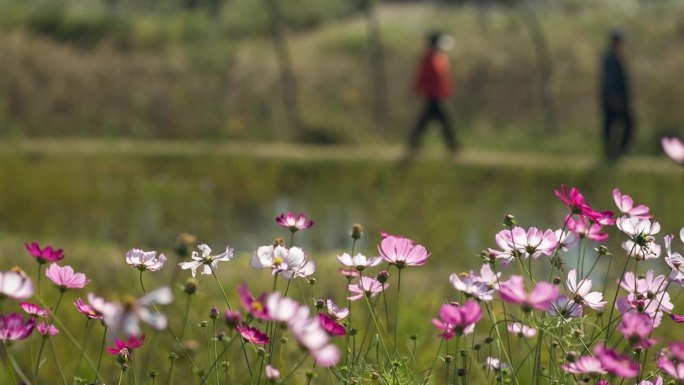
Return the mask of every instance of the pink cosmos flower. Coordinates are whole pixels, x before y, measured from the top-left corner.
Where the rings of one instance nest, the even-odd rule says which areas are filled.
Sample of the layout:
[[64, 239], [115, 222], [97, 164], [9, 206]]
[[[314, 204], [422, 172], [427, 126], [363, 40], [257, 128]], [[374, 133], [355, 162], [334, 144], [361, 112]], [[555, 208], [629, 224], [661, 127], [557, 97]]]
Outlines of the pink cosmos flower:
[[269, 365], [266, 366], [265, 371], [266, 378], [270, 381], [274, 382], [280, 379], [281, 374], [279, 370], [269, 364]]
[[126, 255], [126, 263], [131, 266], [141, 271], [159, 271], [164, 265], [166, 258], [164, 254], [160, 253], [157, 257], [157, 251], [145, 251], [135, 248], [128, 251]]
[[433, 324], [443, 332], [439, 335], [447, 341], [456, 335], [469, 334], [474, 330], [474, 325], [482, 318], [482, 309], [475, 300], [469, 299], [461, 306], [454, 304], [445, 304], [441, 306], [440, 313], [440, 319], [433, 319]]
[[565, 230], [559, 229], [555, 231], [556, 238], [558, 241], [558, 248], [562, 250], [567, 252], [569, 250], [574, 248], [578, 242], [578, 240], [575, 234], [572, 230]]
[[305, 213], [300, 213], [297, 217], [292, 211], [287, 213], [282, 213], [276, 217], [276, 223], [281, 226], [289, 229], [293, 233], [299, 230], [305, 230], [310, 228], [314, 225], [313, 221], [308, 219]]
[[501, 272], [495, 274], [488, 263], [482, 265], [479, 275], [472, 271], [468, 274], [462, 273], [458, 275], [454, 273], [450, 275], [450, 282], [455, 289], [462, 292], [467, 296], [476, 298], [481, 301], [491, 301], [493, 298], [493, 291], [498, 288], [498, 283]]
[[114, 346], [107, 346], [106, 349], [110, 354], [115, 355], [119, 355], [124, 349], [130, 354], [135, 350], [143, 346], [146, 337], [144, 334], [139, 337], [135, 336], [131, 336], [125, 341], [116, 338]]
[[566, 225], [567, 229], [571, 231], [576, 235], [581, 238], [586, 238], [598, 242], [602, 242], [608, 239], [608, 233], [602, 232], [602, 228], [601, 224], [588, 222], [585, 218], [581, 217], [576, 219], [570, 215], [566, 217]]
[[684, 315], [673, 314], [669, 314], [670, 317], [674, 322], [679, 323], [684, 323]]
[[556, 286], [546, 282], [539, 282], [529, 295], [525, 290], [524, 280], [522, 276], [512, 275], [509, 280], [501, 283], [499, 292], [501, 299], [506, 302], [518, 304], [522, 305], [524, 311], [529, 311], [533, 309], [542, 310], [547, 310], [552, 302], [559, 296], [559, 290]]
[[645, 380], [640, 381], [638, 385], [663, 385], [664, 383], [663, 378], [660, 376], [656, 376], [654, 380], [653, 381]]
[[649, 338], [653, 328], [653, 323], [650, 317], [646, 315], [634, 312], [628, 312], [623, 315], [619, 328], [620, 331], [630, 344], [631, 346], [645, 349], [655, 344], [656, 340]]
[[577, 359], [573, 362], [562, 365], [562, 369], [568, 373], [579, 374], [608, 374], [602, 363], [598, 358], [590, 356], [582, 356]]
[[536, 336], [537, 332], [537, 329], [528, 326], [518, 322], [514, 322], [507, 325], [507, 330], [511, 333], [516, 335], [520, 337], [530, 338]]
[[519, 256], [525, 258], [531, 257], [535, 259], [542, 255], [552, 256], [558, 244], [555, 232], [551, 230], [542, 231], [534, 227], [529, 228], [527, 231], [520, 227], [515, 227], [510, 230], [503, 230], [498, 233], [495, 238], [497, 245], [502, 249], [501, 253], [506, 254], [506, 259], [512, 260], [514, 258]]
[[[103, 319], [103, 315], [99, 312], [94, 309], [91, 305], [87, 304], [79, 297], [74, 303], [74, 305], [79, 312], [83, 314], [90, 319], [96, 319], [100, 320]], [[89, 297], [93, 297], [93, 293], [89, 293]]]
[[348, 297], [349, 300], [354, 301], [361, 299], [365, 296], [371, 298], [376, 296], [384, 290], [390, 285], [386, 283], [380, 283], [377, 279], [365, 276], [362, 276], [360, 280], [357, 283], [348, 285], [348, 290], [352, 295]]
[[384, 260], [400, 269], [409, 266], [421, 266], [425, 264], [430, 255], [424, 246], [415, 244], [412, 240], [406, 238], [389, 235], [382, 239], [381, 243], [378, 247], [379, 253]]
[[568, 191], [565, 184], [561, 184], [561, 191], [554, 190], [556, 196], [567, 206], [571, 209], [571, 214], [577, 215], [586, 220], [604, 225], [608, 225], [614, 223], [612, 219], [613, 213], [609, 211], [599, 212], [593, 209], [588, 203], [580, 191], [573, 187]]
[[[665, 261], [672, 270], [673, 276], [671, 280], [683, 286], [684, 286], [684, 256], [680, 253], [672, 250], [672, 241], [675, 237], [671, 235], [664, 236], [665, 247], [667, 256], [665, 257]], [[682, 228], [679, 235], [681, 242], [684, 243], [684, 228]]]
[[684, 342], [672, 342], [668, 347], [663, 349], [658, 353], [657, 366], [668, 374], [673, 378], [680, 381], [684, 380]]
[[245, 341], [257, 345], [264, 345], [269, 343], [269, 339], [267, 335], [256, 328], [251, 327], [244, 323], [236, 325], [236, 329], [240, 334]]
[[620, 212], [630, 217], [633, 217], [645, 219], [649, 219], [653, 217], [649, 212], [649, 208], [644, 205], [639, 205], [635, 206], [632, 198], [628, 195], [623, 195], [617, 188], [612, 191], [614, 201]]
[[489, 370], [498, 371], [505, 368], [508, 368], [508, 365], [504, 362], [502, 363], [499, 359], [490, 356], [486, 358], [485, 363], [485, 367]]
[[653, 259], [658, 257], [661, 252], [661, 248], [655, 241], [654, 235], [660, 231], [660, 224], [655, 221], [652, 222], [648, 219], [642, 219], [634, 217], [629, 217], [623, 216], [617, 219], [616, 226], [630, 238], [622, 244], [622, 248], [627, 252], [630, 257], [634, 257], [638, 259]]
[[625, 378], [632, 378], [637, 376], [640, 371], [640, 366], [631, 360], [628, 356], [619, 354], [614, 349], [607, 348], [600, 344], [598, 344], [594, 349], [596, 357], [608, 373]]
[[353, 278], [359, 277], [362, 275], [361, 274], [358, 270], [352, 269], [340, 269], [339, 272], [349, 280], [351, 280]]
[[11, 271], [0, 272], [0, 298], [6, 298], [8, 297], [20, 300], [25, 300], [32, 296], [34, 292], [34, 286], [32, 280], [27, 276], [19, 272]]
[[654, 270], [648, 270], [644, 278], [636, 278], [633, 272], [626, 272], [620, 284], [622, 288], [629, 292], [627, 300], [640, 312], [644, 312], [652, 315], [658, 311], [662, 311], [669, 313], [673, 310], [674, 306], [671, 301], [669, 294], [665, 290], [666, 286], [665, 281], [666, 277], [663, 275], [655, 275]]
[[57, 262], [61, 260], [65, 257], [62, 249], [55, 250], [52, 246], [48, 246], [41, 250], [39, 243], [33, 242], [31, 244], [25, 243], [25, 247], [31, 256], [33, 256], [38, 262], [42, 264], [48, 262]]
[[340, 321], [346, 318], [350, 314], [350, 310], [347, 308], [342, 308], [334, 303], [330, 298], [326, 302], [326, 306], [328, 314], [334, 318], [335, 320]]
[[44, 322], [39, 323], [36, 328], [38, 332], [38, 333], [46, 337], [51, 337], [57, 335], [59, 332], [58, 328], [51, 324], [48, 324]]
[[369, 267], [373, 267], [378, 265], [382, 263], [383, 259], [380, 257], [376, 257], [368, 259], [363, 255], [359, 253], [353, 257], [346, 253], [342, 253], [344, 254], [337, 256], [338, 262], [343, 265], [357, 270], [360, 272]]
[[283, 297], [280, 293], [276, 292], [270, 294], [266, 300], [267, 319], [283, 322], [290, 322], [298, 313], [301, 307], [299, 303], [292, 299], [287, 297]]
[[589, 307], [597, 311], [602, 311], [606, 303], [603, 299], [603, 294], [597, 291], [591, 292], [592, 284], [591, 280], [587, 279], [584, 279], [577, 282], [577, 273], [575, 269], [568, 271], [568, 277], [566, 283], [567, 290], [575, 302]]
[[167, 327], [167, 320], [166, 316], [149, 308], [156, 304], [163, 305], [170, 304], [174, 298], [170, 287], [162, 287], [149, 292], [139, 299], [131, 298], [127, 299], [125, 303], [109, 303], [100, 298], [93, 296], [89, 296], [89, 302], [95, 311], [102, 313], [105, 325], [112, 330], [116, 331], [120, 331], [127, 336], [137, 336], [142, 334], [139, 322], [143, 321], [159, 331]]
[[18, 313], [12, 313], [6, 316], [0, 315], [0, 340], [5, 341], [13, 341], [26, 339], [32, 332], [36, 324], [35, 318], [32, 317], [26, 320]]
[[330, 338], [328, 334], [322, 327], [318, 319], [309, 317], [309, 308], [301, 305], [296, 314], [288, 324], [289, 328], [299, 343], [309, 351], [318, 365], [322, 367], [329, 367], [335, 365], [340, 359], [341, 355], [340, 351], [334, 344], [330, 343]]
[[21, 301], [20, 306], [24, 312], [33, 317], [44, 317], [48, 316], [49, 312], [48, 310], [41, 307], [32, 303], [26, 302], [22, 302]]
[[68, 289], [81, 289], [87, 285], [90, 281], [83, 273], [75, 273], [71, 266], [66, 266], [62, 267], [54, 263], [46, 270], [46, 275], [60, 290], [64, 291]]
[[195, 277], [198, 268], [203, 267], [201, 274], [210, 275], [214, 272], [217, 267], [218, 262], [227, 262], [233, 259], [234, 255], [234, 251], [232, 247], [226, 246], [225, 252], [214, 256], [211, 255], [211, 248], [205, 244], [201, 244], [196, 247], [201, 251], [202, 255], [199, 255], [198, 251], [193, 251], [191, 255], [192, 261], [179, 263], [180, 268], [185, 270], [190, 269], [193, 277]]
[[547, 313], [554, 317], [561, 317], [565, 319], [576, 318], [582, 317], [583, 313], [583, 309], [581, 305], [577, 303], [573, 300], [564, 295], [561, 295], [552, 301]]
[[270, 320], [268, 309], [266, 305], [266, 293], [261, 293], [258, 298], [253, 297], [248, 288], [247, 285], [240, 285], [238, 288], [238, 293], [242, 304], [246, 311], [253, 316], [258, 319], [265, 320]]
[[684, 165], [684, 141], [676, 137], [663, 137], [661, 140], [661, 144], [663, 149], [667, 156], [671, 158], [674, 162], [680, 165]]
[[318, 319], [321, 326], [329, 335], [334, 336], [343, 336], [346, 334], [346, 330], [344, 326], [338, 323], [328, 315], [323, 313], [318, 313]]

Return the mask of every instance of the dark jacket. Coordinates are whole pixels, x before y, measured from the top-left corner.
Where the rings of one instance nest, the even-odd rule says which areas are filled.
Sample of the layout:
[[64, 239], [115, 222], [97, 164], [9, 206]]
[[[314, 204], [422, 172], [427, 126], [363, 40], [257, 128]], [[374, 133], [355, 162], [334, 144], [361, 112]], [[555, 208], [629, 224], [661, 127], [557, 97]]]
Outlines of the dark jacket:
[[602, 61], [601, 78], [601, 102], [604, 110], [609, 110], [625, 112], [629, 112], [631, 108], [629, 81], [623, 62], [613, 51], [609, 50], [604, 56]]

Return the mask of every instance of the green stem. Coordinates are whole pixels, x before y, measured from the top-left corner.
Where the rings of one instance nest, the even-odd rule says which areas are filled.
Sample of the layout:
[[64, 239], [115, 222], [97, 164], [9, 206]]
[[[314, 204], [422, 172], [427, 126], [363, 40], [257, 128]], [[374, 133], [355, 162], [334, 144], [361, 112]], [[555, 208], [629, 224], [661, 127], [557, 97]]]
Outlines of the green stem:
[[[429, 379], [439, 356], [439, 353], [444, 342], [444, 337], [441, 338], [441, 339], [434, 358], [430, 368], [425, 378], [423, 385], [426, 385], [429, 380]], [[448, 374], [447, 374], [447, 379], [446, 379], [448, 382]], [[447, 368], [447, 373], [448, 373], [448, 366]]]
[[[178, 340], [179, 343], [182, 347], [182, 340], [183, 340], [186, 327], [189, 314], [190, 305], [192, 296], [191, 294], [187, 294], [186, 304], [182, 324], [181, 329]], [[177, 358], [171, 360], [169, 371], [168, 384], [171, 385], [173, 384], [173, 374], [175, 363], [177, 360]]]
[[27, 376], [25, 374], [21, 369], [16, 360], [12, 351], [8, 347], [5, 342], [3, 342], [3, 346], [5, 349], [6, 354], [14, 371], [21, 379], [25, 384], [30, 385], [31, 385], [31, 383]]
[[[80, 354], [76, 364], [72, 378], [76, 378], [80, 370], [81, 365], [87, 344], [91, 329], [89, 328], [90, 324], [90, 318], [86, 318], [85, 331], [84, 336], [81, 342], [83, 349]], [[76, 385], [76, 381], [74, 379], [73, 384]]]
[[226, 303], [229, 310], [232, 310], [228, 297], [225, 291], [216, 274], [213, 268], [210, 266], [212, 274], [220, 289]]
[[51, 339], [50, 341], [50, 345], [53, 352], [55, 363], [58, 369], [61, 378], [64, 385], [67, 385], [67, 381], [63, 371], [62, 366], [60, 363], [58, 359], [58, 354], [53, 341]]
[[124, 368], [122, 364], [120, 371], [120, 374], [119, 376], [118, 383], [116, 384], [121, 385], [124, 371]]
[[[399, 318], [400, 298], [401, 276], [402, 270], [400, 267], [398, 270], [397, 294], [397, 298], [395, 312], [395, 316], [394, 339], [394, 343], [395, 349], [397, 346], [397, 334], [399, 327]], [[384, 288], [384, 283], [383, 286]]]
[[103, 334], [100, 346], [100, 350], [96, 370], [94, 383], [97, 383], [99, 380], [99, 370], [101, 366], [102, 359], [105, 347], [106, 341], [107, 332], [107, 328], [105, 325], [103, 329]]
[[[215, 361], [218, 362], [217, 347], [218, 337], [216, 331], [216, 319], [214, 319], [213, 322], [213, 333], [212, 331], [214, 338], [213, 345], [214, 355]], [[216, 371], [216, 384], [219, 385], [219, 373], [220, 372]]]
[[[621, 283], [627, 268], [630, 260], [628, 255], [622, 271], [619, 282], [618, 282], [610, 309], [608, 324], [606, 330], [606, 344], [608, 344], [608, 341], [611, 335], [611, 330], [610, 326], [612, 322], [612, 318], [620, 286]], [[634, 246], [633, 248], [629, 255], [633, 252]]]
[[143, 274], [144, 270], [140, 270], [139, 275], [139, 280], [141, 288], [143, 292], [143, 294], [147, 294], [144, 284], [143, 278]]

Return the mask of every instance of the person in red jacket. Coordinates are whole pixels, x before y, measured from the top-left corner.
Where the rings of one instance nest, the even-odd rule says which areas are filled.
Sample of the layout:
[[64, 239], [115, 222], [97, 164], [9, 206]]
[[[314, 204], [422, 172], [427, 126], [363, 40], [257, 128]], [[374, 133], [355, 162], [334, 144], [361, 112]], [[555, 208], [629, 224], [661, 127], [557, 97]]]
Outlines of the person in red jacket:
[[451, 37], [440, 33], [431, 33], [428, 38], [428, 48], [421, 60], [414, 82], [414, 92], [426, 100], [425, 106], [418, 119], [409, 137], [409, 153], [413, 155], [419, 146], [421, 138], [425, 133], [429, 123], [433, 120], [438, 120], [441, 125], [443, 137], [449, 150], [452, 154], [456, 153], [458, 145], [448, 117], [443, 107], [443, 102], [451, 96], [454, 88], [449, 67], [449, 59], [445, 52], [451, 48]]

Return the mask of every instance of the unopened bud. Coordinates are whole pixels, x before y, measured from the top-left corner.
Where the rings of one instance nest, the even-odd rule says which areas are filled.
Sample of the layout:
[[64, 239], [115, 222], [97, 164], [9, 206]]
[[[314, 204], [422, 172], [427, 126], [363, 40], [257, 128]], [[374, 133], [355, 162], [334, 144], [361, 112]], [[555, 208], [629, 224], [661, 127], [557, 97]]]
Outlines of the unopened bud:
[[197, 240], [195, 236], [191, 234], [187, 233], [180, 233], [177, 237], [177, 243], [175, 251], [179, 258], [187, 258], [191, 253]]
[[371, 373], [371, 379], [376, 380], [378, 380], [380, 377], [381, 376], [380, 373], [374, 371], [374, 372]]
[[286, 337], [281, 337], [281, 343], [284, 344], [288, 342], [288, 338]]
[[416, 333], [412, 333], [410, 336], [410, 338], [412, 341], [416, 341], [418, 337]]
[[514, 216], [510, 214], [507, 214], [504, 218], [503, 224], [507, 227], [511, 228], [517, 224], [517, 222]]
[[603, 245], [600, 245], [596, 250], [600, 256], [605, 256], [610, 255], [609, 251], [607, 247]]
[[307, 279], [307, 283], [312, 286], [314, 286], [315, 285], [317, 281], [315, 277], [314, 277]]
[[168, 359], [172, 361], [176, 360], [179, 357], [177, 353], [173, 352], [172, 352], [168, 354]]
[[315, 307], [318, 309], [324, 309], [322, 308], [326, 307], [326, 301], [320, 299], [315, 301]]
[[578, 356], [577, 352], [571, 351], [566, 354], [566, 361], [571, 363], [576, 361], [576, 360]]
[[191, 295], [195, 294], [197, 290], [198, 285], [198, 281], [194, 278], [189, 278], [183, 286], [183, 290], [186, 294]]
[[360, 224], [356, 224], [352, 225], [351, 233], [351, 237], [355, 240], [356, 240], [360, 239], [363, 235], [363, 231], [364, 229], [362, 225]]
[[493, 338], [491, 337], [486, 337], [484, 341], [487, 344], [491, 344], [493, 342]]
[[217, 319], [220, 313], [219, 309], [216, 307], [212, 307], [209, 313], [209, 315], [210, 319], [215, 320]]
[[124, 364], [128, 362], [130, 358], [130, 353], [128, 349], [126, 348], [124, 348], [120, 350], [117, 356], [117, 362], [123, 365]]
[[266, 354], [266, 350], [262, 347], [261, 347], [257, 349], [257, 353], [260, 357], [264, 357]]
[[281, 246], [285, 246], [285, 239], [281, 237], [274, 239], [273, 245], [274, 247]]
[[557, 285], [561, 283], [561, 278], [557, 276], [556, 275], [553, 279], [553, 284]]
[[202, 321], [199, 323], [199, 327], [202, 328], [206, 328], [208, 324], [208, 322], [206, 321]]
[[481, 344], [477, 343], [473, 345], [473, 350], [478, 351], [481, 349]]
[[461, 377], [465, 376], [467, 372], [465, 368], [460, 368], [457, 370], [457, 374], [460, 378]]
[[381, 283], [386, 283], [390, 276], [390, 273], [386, 270], [381, 270], [377, 275], [376, 279]]
[[224, 314], [225, 323], [229, 328], [234, 329], [240, 321], [241, 317], [240, 312], [236, 310], [227, 310]]
[[148, 374], [149, 377], [153, 379], [157, 377], [157, 373], [158, 374], [156, 370], [149, 370], [147, 374]]

